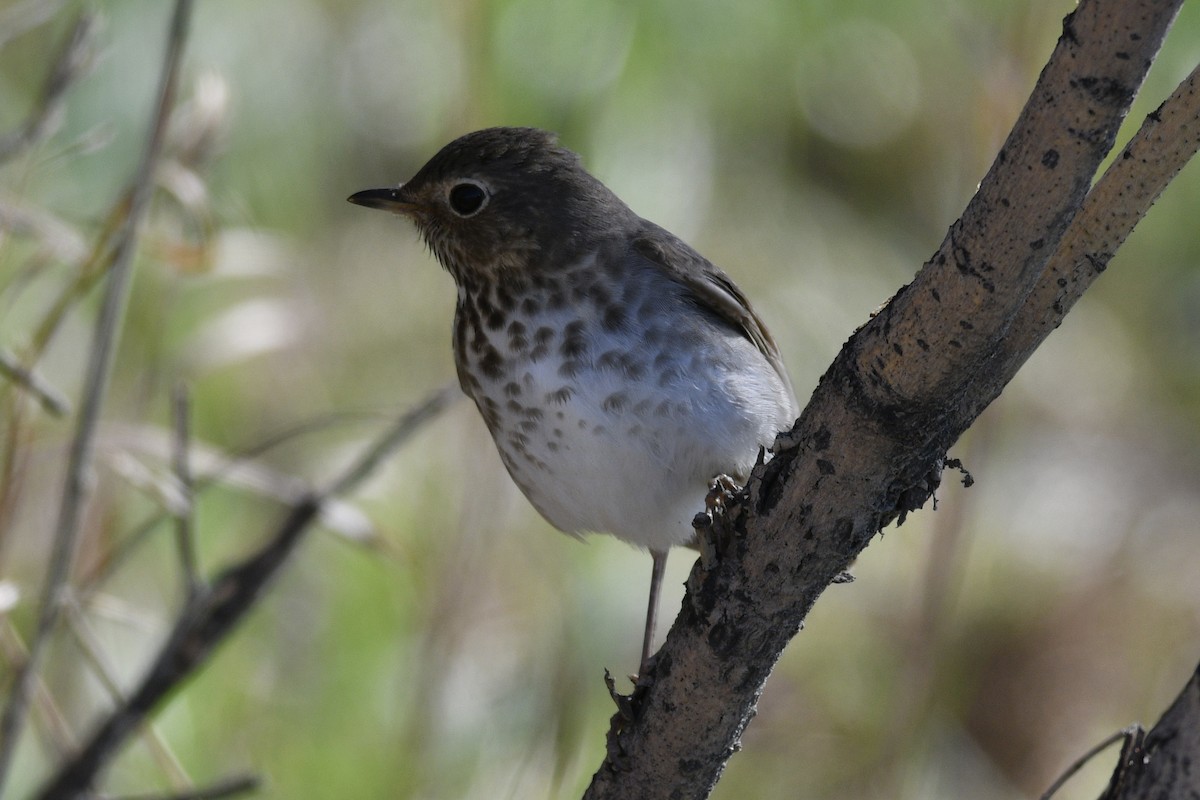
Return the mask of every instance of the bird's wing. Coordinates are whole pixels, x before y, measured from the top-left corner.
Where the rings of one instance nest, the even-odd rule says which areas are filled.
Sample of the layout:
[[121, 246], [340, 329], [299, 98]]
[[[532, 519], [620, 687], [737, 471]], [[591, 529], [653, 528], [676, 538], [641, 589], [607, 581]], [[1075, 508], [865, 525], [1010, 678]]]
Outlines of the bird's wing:
[[795, 393], [775, 341], [745, 296], [728, 275], [674, 235], [658, 226], [647, 222], [645, 227], [633, 240], [633, 250], [660, 268], [673, 280], [684, 286], [702, 307], [712, 312], [738, 330], [757, 347], [778, 375], [794, 401]]

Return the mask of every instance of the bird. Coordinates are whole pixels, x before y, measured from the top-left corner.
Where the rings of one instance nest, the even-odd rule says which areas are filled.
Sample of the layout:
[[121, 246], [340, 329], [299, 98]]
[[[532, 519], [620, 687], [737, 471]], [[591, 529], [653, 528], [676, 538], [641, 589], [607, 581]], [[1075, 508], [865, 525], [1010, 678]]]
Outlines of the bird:
[[694, 544], [693, 522], [717, 478], [747, 479], [760, 454], [796, 419], [798, 408], [792, 384], [773, 336], [732, 279], [683, 240], [633, 211], [550, 132], [530, 127], [494, 127], [468, 133], [448, 143], [407, 181], [394, 187], [360, 191], [347, 198], [353, 203], [408, 218], [458, 288], [451, 345], [459, 383], [481, 414], [509, 475], [535, 509], [554, 527], [568, 534], [607, 533], [650, 552], [652, 569], [640, 664], [643, 675], [650, 664], [663, 572], [671, 546]]

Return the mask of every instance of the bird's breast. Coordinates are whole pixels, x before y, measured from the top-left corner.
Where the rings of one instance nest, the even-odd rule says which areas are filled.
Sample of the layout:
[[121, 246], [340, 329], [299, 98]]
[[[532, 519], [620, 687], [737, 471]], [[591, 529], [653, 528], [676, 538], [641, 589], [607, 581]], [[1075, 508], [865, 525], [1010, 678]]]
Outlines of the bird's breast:
[[[474, 399], [515, 482], [549, 522], [566, 531], [607, 531], [642, 545], [664, 546], [688, 539], [691, 516], [700, 509], [708, 480], [718, 473], [745, 474], [758, 452], [786, 422], [774, 419], [779, 380], [751, 343], [710, 325], [669, 286], [630, 288], [596, 281], [530, 283], [522, 293], [499, 287], [460, 295], [455, 324], [454, 357], [464, 390]], [[652, 537], [670, 536], [665, 543]]]

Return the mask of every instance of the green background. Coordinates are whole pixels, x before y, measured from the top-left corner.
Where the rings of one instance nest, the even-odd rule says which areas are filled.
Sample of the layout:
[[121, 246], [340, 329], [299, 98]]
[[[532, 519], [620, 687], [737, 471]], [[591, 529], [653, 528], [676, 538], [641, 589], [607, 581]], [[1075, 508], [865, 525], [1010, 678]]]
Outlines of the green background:
[[[994, 157], [1056, 40], [1071, 2], [932, 0], [870, 2], [533, 0], [474, 2], [200, 0], [187, 48], [181, 98], [192, 116], [175, 121], [165, 174], [145, 231], [100, 441], [77, 572], [86, 577], [161, 501], [170, 386], [187, 382], [197, 445], [234, 453], [312, 419], [330, 423], [256, 458], [268, 486], [329, 479], [395, 415], [455, 378], [449, 346], [454, 287], [404, 221], [345, 203], [352, 191], [402, 182], [446, 141], [476, 127], [512, 123], [550, 128], [639, 213], [677, 232], [736, 278], [775, 334], [803, 401], [844, 340], [932, 254]], [[855, 564], [856, 583], [831, 587], [784, 655], [714, 798], [1013, 798], [1038, 796], [1078, 753], [1131, 720], [1152, 723], [1184, 684], [1200, 650], [1200, 456], [1200, 173], [1193, 165], [1172, 185], [1090, 293], [955, 449], [977, 484], [946, 480], [938, 502], [877, 539]], [[154, 722], [159, 735], [197, 783], [248, 770], [266, 776], [264, 796], [282, 798], [545, 798], [578, 796], [601, 759], [611, 705], [600, 676], [635, 669], [650, 559], [608, 536], [576, 542], [551, 530], [513, 489], [473, 408], [464, 400], [428, 427], [349, 501], [372, 528], [334, 523], [308, 540], [260, 608]], [[170, 7], [161, 1], [91, 3], [104, 20], [95, 67], [71, 89], [58, 131], [0, 168], [0, 206], [41, 209], [90, 245], [136, 166], [152, 106]], [[0, 381], [5, 453], [19, 453], [20, 488], [0, 513], [0, 578], [21, 591], [5, 635], [29, 636], [72, 424], [38, 412]], [[90, 596], [85, 613], [121, 686], [132, 686], [181, 602], [169, 525], [163, 525]], [[0, 346], [20, 352], [75, 269], [34, 238], [0, 230]], [[201, 559], [208, 573], [250, 551], [281, 513], [262, 488], [240, 484], [205, 491], [197, 507]], [[78, 5], [45, 2], [49, 19], [0, 48], [0, 131], [24, 120]], [[68, 632], [56, 637], [45, 679], [70, 727], [81, 733], [110, 700]], [[1200, 8], [1186, 3], [1120, 140], [1190, 72], [1200, 52]], [[77, 400], [98, 294], [73, 309], [38, 369], [73, 401]], [[169, 789], [172, 779], [145, 742], [133, 742], [105, 780], [111, 794]], [[22, 797], [46, 774], [50, 753], [39, 734], [23, 741], [10, 790]], [[1112, 768], [1106, 756], [1059, 797], [1094, 797]], [[675, 553], [664, 614], [673, 618], [693, 554]], [[214, 134], [189, 151], [188, 135]]]

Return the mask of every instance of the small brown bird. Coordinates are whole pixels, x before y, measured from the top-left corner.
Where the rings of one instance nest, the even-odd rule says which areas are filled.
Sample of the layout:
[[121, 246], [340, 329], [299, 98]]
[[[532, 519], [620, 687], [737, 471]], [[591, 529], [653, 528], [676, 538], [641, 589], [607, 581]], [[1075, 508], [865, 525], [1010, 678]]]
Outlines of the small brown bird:
[[365, 190], [349, 197], [350, 202], [407, 216], [458, 286], [452, 349], [461, 386], [477, 405], [511, 477], [544, 518], [567, 533], [606, 532], [651, 551], [653, 569], [641, 660], [644, 668], [653, 642], [658, 595], [669, 547], [693, 540], [692, 521], [717, 475], [747, 478], [761, 446], [766, 446], [797, 417], [796, 399], [773, 338], [732, 279], [680, 239], [634, 213], [547, 132], [530, 128], [492, 128], [468, 134], [448, 144], [399, 188]]

